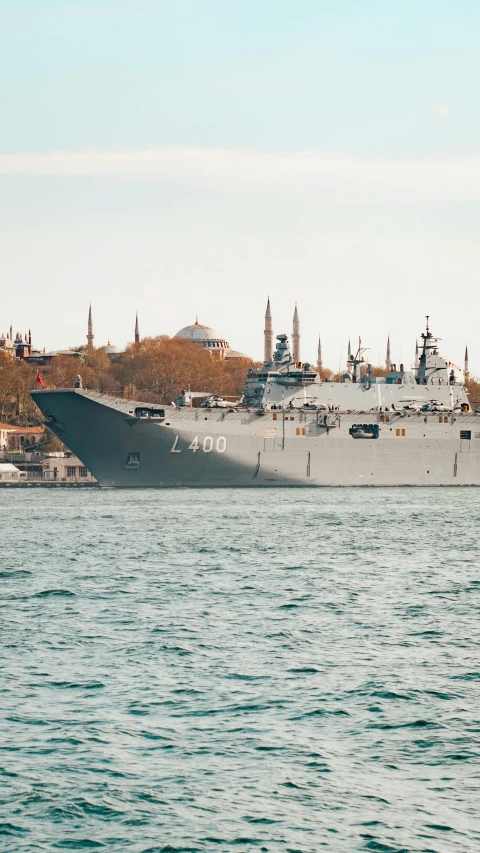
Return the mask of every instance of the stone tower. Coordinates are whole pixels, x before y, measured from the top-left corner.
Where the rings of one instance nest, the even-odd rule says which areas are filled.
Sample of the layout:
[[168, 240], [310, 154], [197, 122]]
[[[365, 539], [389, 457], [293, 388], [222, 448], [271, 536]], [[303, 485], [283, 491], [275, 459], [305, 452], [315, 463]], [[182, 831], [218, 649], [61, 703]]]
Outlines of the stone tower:
[[300, 325], [298, 313], [297, 304], [295, 304], [295, 309], [293, 317], [292, 342], [292, 354], [293, 362], [296, 363], [300, 362]]
[[92, 311], [91, 302], [89, 308], [88, 320], [87, 343], [87, 347], [92, 350], [93, 346], [94, 337], [93, 330]]
[[135, 327], [134, 340], [137, 345], [140, 341], [139, 327], [138, 316], [138, 312], [136, 312], [136, 318]]
[[273, 349], [274, 337], [270, 301], [269, 296], [268, 298], [265, 315], [264, 336], [264, 362], [272, 362], [273, 356]]

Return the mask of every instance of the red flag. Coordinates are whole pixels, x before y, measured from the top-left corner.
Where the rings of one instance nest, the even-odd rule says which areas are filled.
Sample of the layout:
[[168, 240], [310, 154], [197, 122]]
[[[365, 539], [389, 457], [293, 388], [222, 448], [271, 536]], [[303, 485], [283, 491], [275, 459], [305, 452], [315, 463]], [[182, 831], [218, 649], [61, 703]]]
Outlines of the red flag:
[[41, 377], [39, 372], [37, 372], [36, 381], [38, 385], [39, 385], [43, 388], [45, 388], [45, 385]]

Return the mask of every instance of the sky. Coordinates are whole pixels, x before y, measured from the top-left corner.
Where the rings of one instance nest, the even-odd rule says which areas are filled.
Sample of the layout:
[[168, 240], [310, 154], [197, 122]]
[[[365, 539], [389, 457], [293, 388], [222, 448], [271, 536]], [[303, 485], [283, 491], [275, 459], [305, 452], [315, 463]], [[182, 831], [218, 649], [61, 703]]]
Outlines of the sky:
[[467, 341], [472, 372], [480, 373], [479, 309], [480, 227], [480, 5], [475, 0], [327, 0], [14, 0], [0, 0], [0, 330], [32, 328], [34, 346], [56, 349], [85, 343], [88, 304], [92, 302], [96, 346], [131, 342], [138, 309], [141, 335], [173, 334], [197, 316], [236, 348], [261, 359], [265, 303], [270, 294], [275, 332], [290, 332], [295, 301], [301, 318], [302, 359], [314, 361], [320, 333], [325, 364], [336, 370], [344, 365], [348, 341], [361, 337], [373, 364], [384, 362], [387, 334], [392, 340], [392, 360], [412, 364], [415, 344], [427, 313], [447, 358], [462, 366]]

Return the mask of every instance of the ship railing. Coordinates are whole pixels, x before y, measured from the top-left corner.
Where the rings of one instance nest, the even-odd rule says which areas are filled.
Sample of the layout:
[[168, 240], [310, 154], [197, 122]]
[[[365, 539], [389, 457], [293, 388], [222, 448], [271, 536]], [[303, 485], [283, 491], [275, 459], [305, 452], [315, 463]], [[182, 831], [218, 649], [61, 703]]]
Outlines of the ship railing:
[[27, 463], [36, 464], [42, 462], [46, 457], [44, 453], [38, 452], [26, 453], [22, 451], [7, 451], [0, 451], [0, 461], [14, 464], [19, 463]]
[[337, 413], [320, 412], [317, 413], [317, 427], [331, 428], [340, 427], [340, 415]]

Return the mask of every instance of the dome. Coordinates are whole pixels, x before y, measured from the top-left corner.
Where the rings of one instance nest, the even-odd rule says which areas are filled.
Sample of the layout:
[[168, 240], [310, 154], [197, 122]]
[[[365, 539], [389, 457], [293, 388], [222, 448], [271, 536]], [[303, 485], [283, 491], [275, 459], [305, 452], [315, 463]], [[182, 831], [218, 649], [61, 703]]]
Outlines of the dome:
[[122, 353], [123, 351], [119, 348], [114, 345], [111, 345], [110, 340], [108, 340], [108, 344], [104, 348], [105, 353], [109, 356], [118, 355]]
[[188, 339], [195, 342], [205, 342], [205, 341], [218, 339], [218, 335], [212, 328], [205, 325], [199, 324], [197, 318], [196, 323], [183, 328], [175, 334], [174, 338], [181, 338]]
[[245, 359], [251, 361], [252, 359], [246, 354], [229, 348], [225, 356], [226, 359]]

